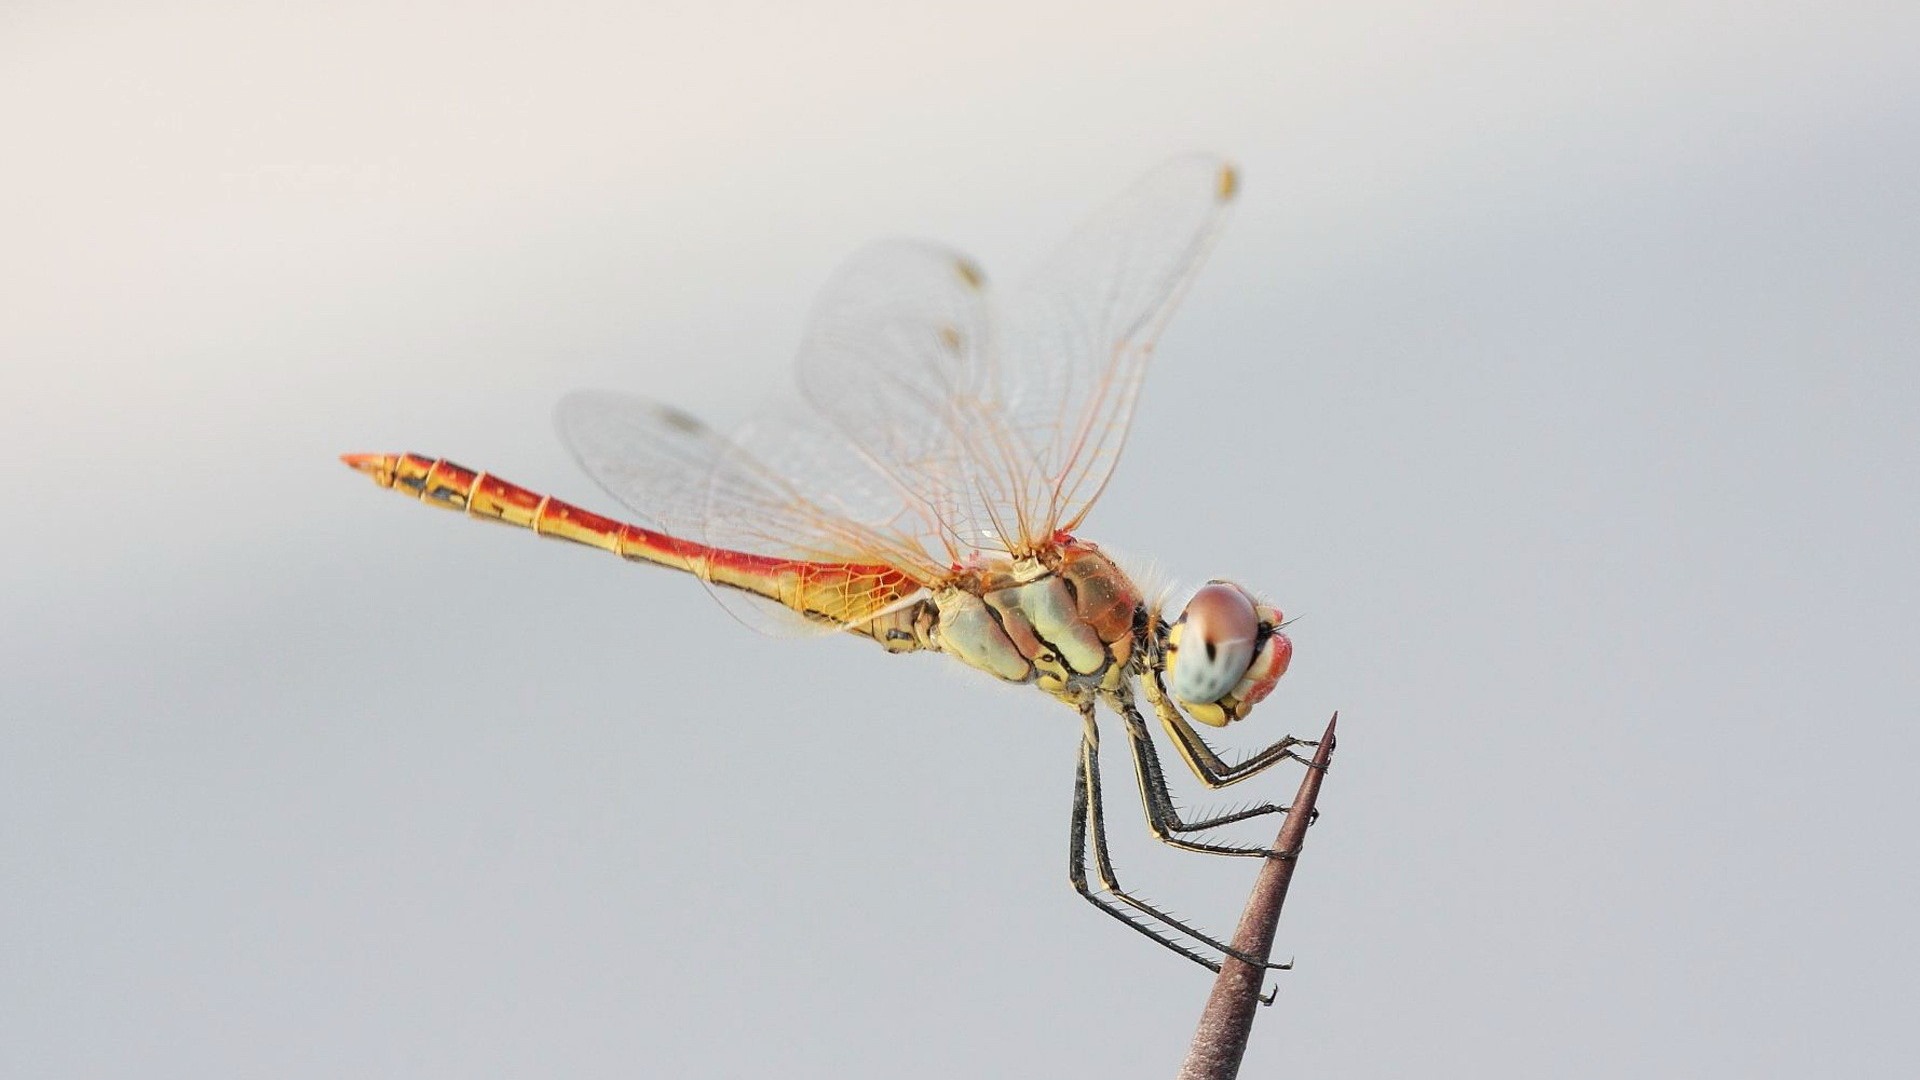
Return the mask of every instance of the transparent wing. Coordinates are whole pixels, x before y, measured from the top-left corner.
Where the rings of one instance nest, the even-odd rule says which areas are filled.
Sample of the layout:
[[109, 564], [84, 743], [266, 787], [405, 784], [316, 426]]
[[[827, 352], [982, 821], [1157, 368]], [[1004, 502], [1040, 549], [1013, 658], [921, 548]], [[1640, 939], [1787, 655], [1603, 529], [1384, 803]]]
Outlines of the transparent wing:
[[1237, 175], [1229, 164], [1208, 155], [1173, 159], [1152, 172], [1078, 228], [1009, 303], [998, 373], [1013, 439], [1037, 450], [1019, 497], [1028, 542], [1042, 542], [1058, 530], [1075, 530], [1104, 488], [1121, 453], [1155, 342], [1218, 236], [1226, 209], [1237, 190]]
[[[685, 412], [641, 398], [601, 390], [570, 393], [556, 408], [556, 427], [583, 470], [649, 527], [720, 551], [823, 564], [817, 580], [846, 565], [894, 568], [923, 584], [940, 573], [914, 542], [887, 523], [899, 506], [874, 498], [864, 465], [816, 421], [792, 409], [770, 411], [740, 436], [778, 446], [780, 457], [760, 457], [740, 441], [727, 439]], [[845, 577], [831, 606], [842, 625], [861, 622], [910, 599], [896, 584], [858, 574]], [[779, 633], [833, 628], [832, 622], [804, 619], [772, 603], [732, 588], [710, 589], [723, 604], [754, 628]]]
[[899, 529], [937, 561], [957, 562], [969, 551], [1023, 554], [1049, 542], [1056, 530], [1075, 528], [1108, 479], [1121, 450], [1154, 341], [1214, 239], [1235, 185], [1231, 169], [1215, 158], [1180, 158], [1160, 167], [1081, 227], [1003, 307], [991, 304], [982, 273], [965, 257], [936, 245], [892, 241], [868, 247], [842, 268], [816, 307], [796, 368], [802, 395], [904, 509]]
[[816, 304], [795, 367], [801, 395], [903, 509], [902, 527], [931, 557], [957, 563], [968, 550], [1002, 548], [1001, 538], [1016, 531], [1003, 513], [1020, 481], [1006, 471], [1010, 464], [1024, 467], [1027, 446], [988, 450], [1001, 430], [1002, 405], [993, 378], [993, 340], [983, 275], [972, 262], [958, 253], [928, 242], [888, 241], [868, 246], [843, 265]]
[[[770, 409], [730, 441], [679, 411], [621, 394], [580, 393], [561, 402], [560, 431], [582, 466], [617, 500], [664, 531], [725, 551], [827, 564], [888, 566], [926, 587], [973, 552], [1024, 554], [1050, 542], [1056, 530], [1076, 528], [1104, 486], [1121, 450], [1154, 341], [1214, 240], [1234, 188], [1234, 172], [1218, 159], [1193, 157], [1162, 165], [1076, 231], [1005, 308], [991, 305], [983, 274], [963, 256], [937, 245], [895, 241], [865, 248], [840, 270], [817, 304], [796, 365], [801, 398]], [[898, 588], [874, 586], [871, 596], [839, 597], [833, 608], [851, 622], [903, 601]], [[714, 593], [737, 610], [740, 595], [721, 588]]]

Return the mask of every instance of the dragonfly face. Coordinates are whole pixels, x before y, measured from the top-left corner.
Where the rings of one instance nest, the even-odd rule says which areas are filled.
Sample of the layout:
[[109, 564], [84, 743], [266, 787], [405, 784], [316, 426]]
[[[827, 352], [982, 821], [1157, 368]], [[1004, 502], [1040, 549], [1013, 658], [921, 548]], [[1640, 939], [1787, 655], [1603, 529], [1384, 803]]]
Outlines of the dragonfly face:
[[1280, 611], [1258, 602], [1238, 585], [1216, 580], [1198, 590], [1167, 634], [1165, 668], [1167, 689], [1192, 718], [1216, 727], [1243, 718], [1253, 706], [1266, 697], [1286, 670], [1292, 655], [1291, 641], [1278, 629], [1283, 622]]
[[768, 609], [793, 618], [791, 629], [842, 630], [873, 639], [891, 652], [942, 651], [1003, 680], [1033, 684], [1077, 710], [1083, 725], [1070, 836], [1070, 880], [1097, 907], [1180, 954], [1218, 971], [1222, 954], [1263, 963], [1130, 894], [1115, 877], [1104, 839], [1096, 714], [1102, 704], [1120, 719], [1154, 837], [1182, 850], [1259, 857], [1266, 849], [1194, 839], [1218, 827], [1286, 809], [1271, 803], [1188, 821], [1174, 807], [1147, 718], [1148, 711], [1202, 784], [1219, 789], [1296, 755], [1290, 736], [1230, 766], [1193, 729], [1238, 720], [1271, 691], [1292, 657], [1279, 612], [1225, 581], [1205, 585], [1170, 626], [1110, 558], [1075, 535], [1106, 485], [1123, 445], [1157, 336], [1213, 243], [1239, 183], [1231, 166], [1195, 156], [1163, 165], [1073, 234], [1021, 290], [994, 298], [975, 263], [940, 245], [902, 241], [871, 245], [842, 268], [817, 304], [796, 365], [797, 395], [767, 408], [731, 439], [679, 410], [617, 393], [573, 393], [556, 414], [562, 437], [586, 471], [646, 524], [620, 522], [450, 462], [416, 454], [350, 454], [344, 460], [379, 483], [436, 505], [692, 574], [748, 623], [763, 625]]

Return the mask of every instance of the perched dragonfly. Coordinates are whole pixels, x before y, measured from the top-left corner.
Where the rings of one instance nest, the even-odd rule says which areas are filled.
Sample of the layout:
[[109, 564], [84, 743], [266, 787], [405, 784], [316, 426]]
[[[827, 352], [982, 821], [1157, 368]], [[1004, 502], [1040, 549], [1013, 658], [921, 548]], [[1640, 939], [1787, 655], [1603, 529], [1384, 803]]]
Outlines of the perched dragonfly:
[[[1178, 849], [1254, 858], [1281, 853], [1200, 838], [1213, 828], [1288, 809], [1270, 802], [1189, 821], [1177, 811], [1135, 687], [1190, 770], [1210, 789], [1239, 782], [1312, 745], [1288, 736], [1230, 765], [1195, 730], [1240, 720], [1273, 689], [1292, 658], [1280, 611], [1235, 584], [1216, 580], [1198, 589], [1173, 621], [1100, 548], [1076, 535], [1118, 460], [1155, 340], [1213, 244], [1238, 184], [1234, 168], [1214, 158], [1184, 157], [1158, 168], [1071, 235], [1020, 291], [995, 298], [975, 262], [940, 245], [892, 240], [867, 247], [842, 267], [817, 304], [797, 361], [798, 392], [728, 439], [678, 409], [608, 392], [575, 392], [558, 405], [557, 428], [585, 471], [646, 524], [623, 523], [444, 460], [415, 454], [347, 454], [346, 464], [422, 501], [694, 574], [753, 625], [763, 625], [769, 608], [803, 626], [867, 636], [891, 652], [940, 651], [1006, 682], [1030, 684], [1075, 709], [1083, 722], [1070, 825], [1070, 881], [1093, 904], [1175, 952], [1217, 971], [1223, 954], [1261, 963], [1125, 890], [1115, 875], [1105, 838], [1096, 710], [1103, 702], [1122, 724], [1152, 835]], [[1234, 448], [1210, 436], [1201, 452], [1229, 462]]]

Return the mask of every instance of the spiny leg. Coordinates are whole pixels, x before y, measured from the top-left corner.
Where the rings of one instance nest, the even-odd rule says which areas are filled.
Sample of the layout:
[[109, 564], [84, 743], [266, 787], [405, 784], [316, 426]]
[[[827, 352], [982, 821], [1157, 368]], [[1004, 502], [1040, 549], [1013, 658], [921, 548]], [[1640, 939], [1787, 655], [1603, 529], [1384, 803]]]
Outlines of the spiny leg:
[[1283, 760], [1290, 759], [1311, 765], [1310, 760], [1292, 751], [1293, 747], [1315, 745], [1308, 741], [1287, 736], [1236, 764], [1229, 766], [1205, 742], [1175, 705], [1166, 691], [1159, 670], [1148, 670], [1141, 682], [1155, 712], [1193, 773], [1210, 788], [1221, 788], [1252, 776]]
[[1108, 699], [1122, 719], [1129, 741], [1138, 785], [1150, 830], [1157, 839], [1174, 847], [1190, 851], [1235, 856], [1290, 858], [1291, 854], [1255, 846], [1213, 843], [1190, 840], [1174, 834], [1199, 832], [1268, 814], [1288, 812], [1289, 807], [1266, 803], [1189, 822], [1182, 820], [1174, 804], [1159, 757], [1142, 716], [1129, 698], [1115, 693]]
[[[1209, 947], [1254, 966], [1274, 970], [1287, 970], [1292, 964], [1278, 964], [1262, 961], [1223, 943], [1127, 892], [1120, 884], [1114, 871], [1106, 840], [1101, 784], [1099, 772], [1097, 731], [1088, 717], [1089, 737], [1084, 737], [1082, 744], [1082, 770], [1086, 778], [1087, 815], [1092, 832], [1095, 871], [1106, 893], [1167, 926]], [[1208, 964], [1215, 971], [1217, 966]]]
[[1220, 963], [1205, 956], [1144, 921], [1091, 887], [1086, 874], [1086, 842], [1088, 823], [1088, 779], [1084, 751], [1077, 767], [1070, 837], [1070, 879], [1076, 891], [1100, 910], [1162, 946], [1216, 973], [1220, 970]]
[[1256, 967], [1269, 970], [1288, 970], [1292, 965], [1263, 961], [1230, 946], [1128, 893], [1118, 882], [1107, 846], [1098, 762], [1098, 732], [1093, 713], [1091, 701], [1081, 707], [1084, 730], [1077, 773], [1072, 833], [1070, 875], [1078, 892], [1100, 908], [1168, 948], [1218, 973], [1220, 964], [1205, 957], [1107, 902], [1102, 896], [1089, 888], [1085, 876], [1086, 832], [1092, 831], [1094, 868], [1105, 896], [1119, 901], [1164, 926], [1217, 951]]

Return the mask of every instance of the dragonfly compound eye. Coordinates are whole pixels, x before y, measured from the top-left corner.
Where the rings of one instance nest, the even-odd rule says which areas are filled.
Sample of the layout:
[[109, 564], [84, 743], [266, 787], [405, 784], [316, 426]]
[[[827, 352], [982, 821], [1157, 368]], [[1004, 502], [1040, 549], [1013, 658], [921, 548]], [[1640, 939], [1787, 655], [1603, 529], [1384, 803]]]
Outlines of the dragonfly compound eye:
[[1250, 598], [1235, 585], [1215, 581], [1201, 588], [1191, 599], [1170, 634], [1167, 673], [1170, 693], [1185, 704], [1210, 704], [1229, 694], [1247, 673], [1260, 641], [1260, 619]]

